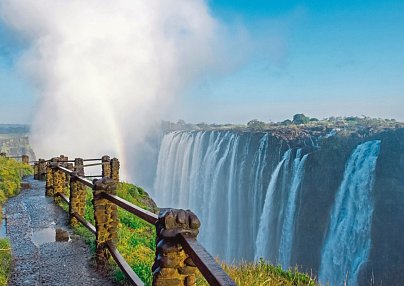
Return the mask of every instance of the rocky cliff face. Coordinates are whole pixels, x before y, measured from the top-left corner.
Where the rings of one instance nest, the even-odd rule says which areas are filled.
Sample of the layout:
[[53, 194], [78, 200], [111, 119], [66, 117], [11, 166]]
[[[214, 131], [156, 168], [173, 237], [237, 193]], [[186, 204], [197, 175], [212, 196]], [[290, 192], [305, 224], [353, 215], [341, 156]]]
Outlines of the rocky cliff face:
[[32, 148], [29, 143], [29, 139], [28, 136], [24, 136], [12, 134], [10, 135], [11, 134], [7, 135], [4, 135], [0, 137], [0, 152], [2, 152], [6, 153], [9, 157], [15, 156], [28, 155], [31, 161], [32, 160], [36, 160], [36, 157], [34, 152]]
[[[356, 136], [342, 137], [336, 136], [323, 141], [319, 150], [311, 155], [306, 164], [306, 168], [299, 201], [296, 229], [297, 236], [293, 246], [292, 264], [303, 266], [304, 271], [319, 270], [322, 248], [318, 246], [324, 244], [327, 228], [329, 224], [329, 214], [335, 199], [335, 194], [340, 185], [347, 161], [353, 149], [361, 143], [372, 140], [381, 140], [380, 151], [376, 167], [374, 185], [372, 193], [374, 203], [371, 227], [371, 248], [369, 258], [363, 266], [359, 276], [360, 285], [365, 285], [373, 276], [376, 284], [382, 282], [386, 285], [400, 285], [404, 278], [404, 257], [401, 255], [404, 251], [401, 241], [404, 236], [404, 231], [402, 227], [404, 220], [404, 129], [396, 129], [382, 132], [368, 137], [362, 138]], [[349, 241], [341, 241], [341, 243], [352, 243]]]
[[[346, 189], [347, 200], [358, 200], [348, 194], [366, 189], [366, 206], [357, 201], [352, 204], [342, 204], [340, 220], [345, 220], [344, 213], [353, 221], [352, 230], [344, 229], [347, 235], [340, 244], [355, 247], [357, 234], [362, 231], [354, 228], [369, 228], [369, 250], [362, 258], [350, 257], [334, 262], [345, 267], [348, 276], [355, 267], [359, 269], [354, 280], [360, 285], [367, 285], [371, 280], [384, 285], [400, 285], [404, 278], [404, 246], [400, 242], [404, 236], [404, 138], [404, 129], [399, 124], [388, 128], [360, 127], [353, 128], [314, 126], [302, 128], [277, 127], [273, 130], [261, 131], [227, 129], [223, 130], [178, 131], [169, 133], [163, 138], [160, 149], [153, 197], [161, 206], [192, 208], [202, 219], [202, 231], [200, 238], [208, 250], [226, 260], [241, 259], [253, 260], [258, 255], [274, 263], [292, 267], [296, 265], [303, 270], [317, 275], [324, 264], [324, 249], [329, 236], [332, 212], [336, 204], [337, 193]], [[362, 175], [358, 170], [365, 167], [369, 151], [362, 147], [372, 142], [379, 147], [374, 168], [368, 169], [367, 178], [351, 177]], [[361, 225], [354, 220], [365, 213], [371, 225]], [[354, 162], [353, 153], [362, 145], [361, 162]], [[353, 171], [347, 171], [347, 164], [351, 161]], [[369, 180], [369, 184], [360, 185], [361, 181]], [[338, 218], [333, 223], [338, 226]]]

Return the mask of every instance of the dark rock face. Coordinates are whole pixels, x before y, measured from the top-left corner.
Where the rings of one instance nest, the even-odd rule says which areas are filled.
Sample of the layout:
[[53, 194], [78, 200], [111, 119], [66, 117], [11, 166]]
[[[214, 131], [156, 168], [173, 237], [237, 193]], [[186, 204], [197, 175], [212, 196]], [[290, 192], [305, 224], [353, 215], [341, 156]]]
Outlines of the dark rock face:
[[404, 178], [404, 128], [382, 132], [367, 138], [349, 137], [334, 137], [320, 144], [320, 150], [312, 154], [307, 162], [299, 200], [295, 238], [293, 249], [292, 262], [305, 271], [316, 273], [319, 268], [321, 255], [321, 247], [324, 243], [330, 215], [330, 210], [334, 202], [336, 192], [341, 182], [347, 159], [354, 148], [363, 141], [376, 140], [381, 140], [380, 154], [377, 161], [374, 187], [373, 192], [375, 204], [372, 223], [371, 250], [368, 262], [362, 269], [359, 278], [359, 285], [369, 285], [372, 279], [376, 285], [400, 285], [404, 279], [404, 246], [402, 242], [404, 235]]
[[341, 183], [346, 163], [352, 151], [361, 141], [354, 138], [346, 138], [332, 137], [322, 142], [319, 150], [311, 154], [307, 161], [306, 165], [304, 178], [301, 189], [297, 214], [295, 234], [295, 239], [292, 254], [292, 264], [303, 266], [304, 271], [315, 271], [319, 268], [321, 255], [321, 247], [324, 242], [328, 225], [330, 218], [330, 211], [333, 205], [335, 199], [335, 195]]
[[381, 282], [385, 285], [401, 285], [404, 280], [404, 246], [403, 242], [404, 232], [404, 135], [404, 129], [400, 129], [396, 131], [385, 132], [376, 137], [381, 140], [381, 149], [376, 170], [376, 179], [374, 188], [375, 202], [372, 229], [372, 248], [368, 264], [362, 274], [363, 281], [369, 281], [369, 277], [374, 276], [374, 280], [376, 285]]

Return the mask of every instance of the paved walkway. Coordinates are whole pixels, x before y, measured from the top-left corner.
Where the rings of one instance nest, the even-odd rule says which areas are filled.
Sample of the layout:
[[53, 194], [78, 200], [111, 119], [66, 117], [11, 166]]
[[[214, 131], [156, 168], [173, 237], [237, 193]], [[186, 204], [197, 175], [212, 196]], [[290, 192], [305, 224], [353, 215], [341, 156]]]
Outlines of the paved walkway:
[[60, 207], [56, 206], [50, 198], [44, 197], [45, 189], [44, 182], [34, 180], [30, 178], [25, 180], [31, 184], [31, 189], [22, 191], [18, 196], [10, 199], [5, 206], [5, 213], [7, 224], [7, 235], [11, 241], [13, 254], [13, 270], [9, 285], [64, 285], [114, 285], [111, 281], [97, 272], [91, 262], [91, 254], [86, 244], [78, 237], [74, 235], [71, 229], [67, 226], [68, 216]]

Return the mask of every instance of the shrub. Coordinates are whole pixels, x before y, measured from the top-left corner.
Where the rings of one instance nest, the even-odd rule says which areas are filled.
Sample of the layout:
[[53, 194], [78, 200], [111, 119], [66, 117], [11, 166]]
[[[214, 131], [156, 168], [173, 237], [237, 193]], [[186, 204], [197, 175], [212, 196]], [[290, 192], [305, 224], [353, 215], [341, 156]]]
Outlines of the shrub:
[[293, 117], [293, 123], [296, 124], [306, 124], [310, 122], [310, 118], [306, 116], [303, 114], [295, 114]]

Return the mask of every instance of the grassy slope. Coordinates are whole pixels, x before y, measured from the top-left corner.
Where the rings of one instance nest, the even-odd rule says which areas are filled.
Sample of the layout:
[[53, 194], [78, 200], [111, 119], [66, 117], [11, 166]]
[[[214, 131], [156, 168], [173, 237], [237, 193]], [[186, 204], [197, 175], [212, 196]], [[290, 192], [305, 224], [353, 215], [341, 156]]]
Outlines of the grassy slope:
[[[1, 220], [2, 208], [2, 204], [10, 197], [14, 196], [18, 194], [20, 190], [21, 176], [31, 174], [33, 169], [16, 161], [12, 159], [7, 159], [0, 157], [0, 222]], [[7, 281], [10, 271], [11, 255], [11, 251], [9, 241], [6, 239], [0, 239], [0, 286], [7, 285]]]
[[[154, 261], [155, 249], [155, 227], [146, 223], [125, 211], [118, 208], [120, 222], [118, 231], [119, 242], [117, 248], [134, 270], [145, 283], [145, 285], [151, 285], [152, 279], [151, 267]], [[262, 261], [255, 263], [243, 263], [239, 265], [231, 265], [221, 264], [226, 272], [235, 280], [238, 285], [280, 285], [291, 286], [316, 285], [315, 281], [307, 275], [294, 271], [283, 271], [280, 267], [276, 267]], [[157, 211], [155, 204], [143, 190], [131, 184], [125, 183], [118, 184], [117, 194], [124, 199], [153, 212]], [[79, 235], [83, 236], [94, 252], [95, 250], [95, 239], [93, 235], [83, 227], [79, 226], [75, 230]], [[85, 218], [90, 222], [94, 223], [91, 199], [92, 199], [91, 191], [89, 191], [87, 197], [86, 213]], [[112, 269], [118, 281], [125, 283], [123, 274], [111, 260]], [[201, 275], [199, 276], [197, 285], [208, 285]]]

